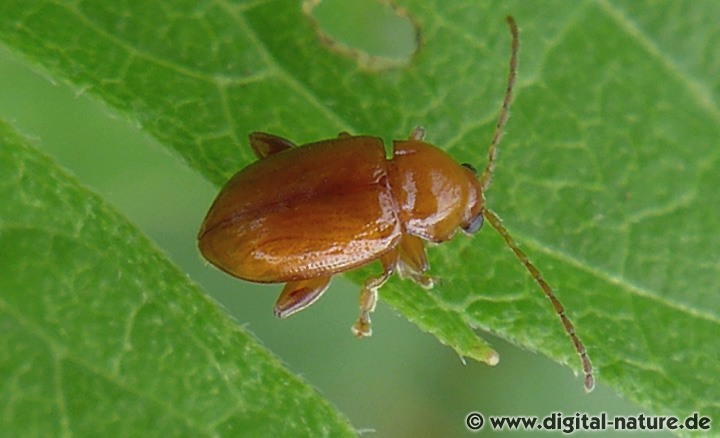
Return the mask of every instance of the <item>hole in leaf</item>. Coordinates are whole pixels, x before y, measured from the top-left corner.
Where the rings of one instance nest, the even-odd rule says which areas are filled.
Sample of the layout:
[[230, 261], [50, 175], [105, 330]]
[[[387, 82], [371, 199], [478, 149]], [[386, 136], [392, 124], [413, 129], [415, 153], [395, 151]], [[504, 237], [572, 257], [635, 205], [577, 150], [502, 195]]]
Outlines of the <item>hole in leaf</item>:
[[355, 59], [361, 68], [373, 71], [402, 67], [410, 62], [419, 45], [419, 28], [405, 10], [396, 6], [387, 0], [306, 0], [303, 5], [303, 11], [314, 21], [319, 38], [332, 50]]

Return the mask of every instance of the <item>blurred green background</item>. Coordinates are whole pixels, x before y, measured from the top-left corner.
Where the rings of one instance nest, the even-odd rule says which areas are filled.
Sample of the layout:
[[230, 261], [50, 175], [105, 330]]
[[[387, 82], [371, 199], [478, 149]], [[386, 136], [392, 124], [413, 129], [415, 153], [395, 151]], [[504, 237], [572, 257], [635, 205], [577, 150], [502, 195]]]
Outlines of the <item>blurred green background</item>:
[[[258, 286], [239, 282], [215, 270], [202, 260], [195, 246], [196, 231], [217, 190], [166, 149], [142, 132], [136, 124], [123, 118], [82, 91], [54, 82], [23, 60], [0, 47], [0, 115], [127, 216], [237, 320], [260, 338], [263, 344], [281, 358], [289, 369], [305, 378], [342, 411], [359, 430], [376, 430], [375, 436], [449, 436], [470, 434], [463, 421], [470, 410], [492, 415], [546, 415], [557, 411], [571, 415], [576, 412], [634, 415], [644, 410], [615, 396], [601, 384], [589, 396], [583, 393], [581, 380], [566, 368], [486, 334], [501, 356], [500, 364], [493, 368], [474, 362], [465, 363], [452, 351], [393, 312], [381, 301], [373, 320], [375, 336], [362, 342], [353, 338], [349, 329], [357, 314], [358, 286], [337, 277], [326, 295], [310, 309], [286, 320], [277, 320], [271, 310], [281, 286]], [[334, 21], [332, 10], [320, 19]], [[481, 433], [489, 433], [487, 425]]]

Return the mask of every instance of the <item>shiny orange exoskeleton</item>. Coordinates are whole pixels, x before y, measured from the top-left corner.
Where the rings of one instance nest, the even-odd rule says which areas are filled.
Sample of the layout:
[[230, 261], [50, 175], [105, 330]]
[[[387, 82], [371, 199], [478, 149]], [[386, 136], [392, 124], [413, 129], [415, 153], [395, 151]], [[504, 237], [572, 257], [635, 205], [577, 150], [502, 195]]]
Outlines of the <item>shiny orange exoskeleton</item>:
[[479, 178], [472, 166], [458, 164], [445, 152], [423, 141], [424, 130], [414, 129], [408, 139], [394, 142], [390, 160], [386, 158], [381, 138], [342, 133], [336, 138], [298, 146], [283, 138], [265, 133], [255, 132], [250, 135], [250, 145], [259, 159], [233, 176], [216, 198], [203, 223], [198, 236], [200, 251], [209, 262], [235, 277], [260, 283], [286, 283], [275, 305], [276, 316], [286, 317], [309, 306], [319, 298], [327, 288], [332, 276], [379, 260], [383, 268], [381, 274], [366, 281], [360, 294], [360, 315], [352, 329], [357, 337], [371, 335], [370, 314], [375, 308], [378, 290], [394, 272], [427, 288], [433, 287], [433, 279], [426, 274], [429, 268], [424, 246], [425, 242], [440, 243], [449, 240], [458, 229], [470, 234], [476, 232], [486, 219], [499, 232], [551, 301], [582, 360], [586, 390], [593, 387], [592, 368], [587, 354], [562, 306], [538, 271], [516, 244], [495, 214], [485, 206], [484, 196], [493, 172], [497, 146], [503, 133], [516, 75], [518, 43], [518, 30], [512, 18], [508, 17], [513, 39], [509, 79], [501, 113], [490, 148], [488, 164]]

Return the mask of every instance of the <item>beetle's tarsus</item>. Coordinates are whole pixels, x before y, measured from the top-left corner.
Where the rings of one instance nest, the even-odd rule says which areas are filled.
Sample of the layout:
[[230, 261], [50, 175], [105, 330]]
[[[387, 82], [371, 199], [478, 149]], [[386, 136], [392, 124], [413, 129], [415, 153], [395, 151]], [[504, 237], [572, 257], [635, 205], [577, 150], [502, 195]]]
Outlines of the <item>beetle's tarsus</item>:
[[405, 263], [401, 260], [397, 266], [398, 275], [403, 279], [409, 279], [415, 283], [419, 285], [425, 289], [432, 289], [436, 283], [438, 279], [421, 272], [414, 271], [409, 265]]
[[361, 316], [358, 320], [352, 327], [352, 331], [354, 336], [361, 339], [372, 336], [372, 330], [369, 315], [366, 314], [364, 318], [361, 314]]
[[353, 334], [359, 338], [369, 337], [372, 333], [370, 315], [375, 309], [378, 298], [378, 289], [383, 286], [396, 269], [399, 251], [395, 249], [381, 256], [380, 261], [383, 267], [383, 273], [378, 276], [367, 279], [361, 291], [359, 300], [360, 314], [357, 321], [352, 327]]
[[425, 130], [423, 127], [419, 126], [415, 128], [414, 128], [409, 135], [408, 139], [410, 140], [421, 141], [424, 139], [425, 135]]
[[[352, 327], [353, 334], [358, 338], [362, 338], [371, 336], [372, 332], [371, 326], [370, 313], [374, 311], [376, 306], [378, 294], [377, 293], [377, 288], [372, 288], [364, 287], [361, 292], [360, 297], [360, 314], [357, 321]], [[375, 279], [371, 279], [370, 281], [377, 280]]]

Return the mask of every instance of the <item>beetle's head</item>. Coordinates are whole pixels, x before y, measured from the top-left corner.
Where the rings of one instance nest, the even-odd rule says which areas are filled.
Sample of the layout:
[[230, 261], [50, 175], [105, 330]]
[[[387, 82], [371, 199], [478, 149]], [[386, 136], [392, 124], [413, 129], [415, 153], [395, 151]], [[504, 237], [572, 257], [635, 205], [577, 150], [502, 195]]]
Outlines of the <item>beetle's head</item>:
[[440, 242], [450, 239], [458, 229], [470, 234], [479, 230], [483, 223], [483, 199], [481, 186], [474, 168], [469, 165], [459, 165], [446, 152], [419, 140], [411, 139], [406, 141], [395, 141], [393, 157], [389, 162], [389, 173], [391, 186], [399, 209], [399, 217], [407, 232], [433, 242]]
[[482, 226], [484, 222], [483, 210], [484, 204], [484, 198], [478, 175], [477, 169], [469, 163], [462, 163], [460, 166], [468, 170], [472, 175], [468, 184], [472, 187], [471, 191], [476, 195], [473, 198], [476, 202], [468, 202], [466, 205], [465, 219], [470, 218], [467, 222], [460, 224], [461, 230], [465, 233], [471, 235], [477, 232]]

